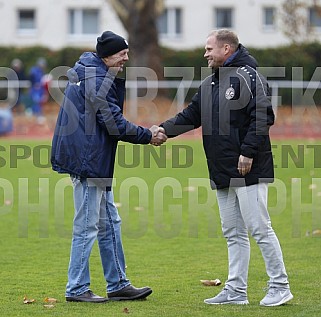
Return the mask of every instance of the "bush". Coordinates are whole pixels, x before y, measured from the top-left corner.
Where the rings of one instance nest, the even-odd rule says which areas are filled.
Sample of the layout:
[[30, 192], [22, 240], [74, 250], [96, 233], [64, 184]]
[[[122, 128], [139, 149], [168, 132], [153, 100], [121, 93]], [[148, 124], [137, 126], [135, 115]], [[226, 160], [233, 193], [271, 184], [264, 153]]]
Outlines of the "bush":
[[[271, 67], [286, 67], [286, 76], [284, 79], [292, 80], [292, 67], [303, 67], [304, 71], [304, 80], [310, 80], [321, 58], [321, 45], [318, 41], [313, 43], [298, 45], [293, 45], [274, 48], [260, 49], [248, 47], [249, 52], [256, 58], [260, 66]], [[44, 47], [37, 46], [37, 47], [18, 48], [12, 47], [0, 47], [1, 52], [0, 59], [0, 65], [3, 67], [10, 67], [11, 62], [14, 58], [18, 58], [22, 60], [27, 71], [34, 65], [39, 57], [45, 57], [47, 61], [49, 69], [59, 66], [68, 66], [72, 67], [79, 57], [87, 49], [83, 48], [75, 48], [69, 47], [56, 51], [52, 51]], [[195, 79], [200, 79], [201, 71], [201, 67], [208, 67], [204, 56], [204, 48], [199, 48], [191, 50], [182, 50], [178, 51], [162, 47], [160, 49], [164, 67], [194, 67], [195, 73]]]
[[[293, 77], [293, 67], [302, 67], [302, 72], [303, 80], [310, 81], [321, 58], [321, 44], [316, 42], [299, 45], [293, 45], [262, 49], [252, 48], [248, 47], [249, 52], [257, 59], [259, 66], [270, 67], [285, 67], [285, 75], [283, 78], [275, 77], [277, 78], [269, 77], [269, 79], [286, 80], [298, 79]], [[27, 75], [31, 67], [32, 67], [40, 56], [46, 58], [48, 71], [59, 66], [67, 66], [72, 67], [79, 57], [86, 49], [67, 47], [57, 51], [52, 51], [44, 47], [37, 46], [37, 47], [18, 48], [12, 47], [0, 47], [1, 52], [0, 59], [0, 66], [5, 67], [10, 67], [11, 61], [15, 58], [21, 59], [24, 64]], [[201, 69], [208, 66], [204, 57], [204, 47], [188, 50], [182, 50], [178, 51], [163, 47], [159, 47], [164, 67], [194, 67], [194, 80], [201, 80]], [[291, 95], [288, 90], [281, 94], [285, 103], [291, 104]], [[171, 79], [181, 79], [179, 76], [176, 78], [171, 77]], [[319, 95], [318, 91], [315, 95]], [[314, 99], [320, 99], [319, 97]]]

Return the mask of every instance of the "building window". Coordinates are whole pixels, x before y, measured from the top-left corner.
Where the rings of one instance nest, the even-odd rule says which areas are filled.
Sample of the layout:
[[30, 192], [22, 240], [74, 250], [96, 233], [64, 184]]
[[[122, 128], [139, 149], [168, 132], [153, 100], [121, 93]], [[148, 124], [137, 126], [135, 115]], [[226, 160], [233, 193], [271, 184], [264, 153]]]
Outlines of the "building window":
[[35, 10], [31, 10], [27, 9], [29, 10], [18, 10], [18, 28], [19, 32], [29, 33], [30, 32], [34, 32], [36, 29], [36, 17]]
[[317, 8], [313, 7], [312, 7], [310, 8], [309, 9], [309, 23], [310, 27], [315, 28], [321, 29], [321, 10]]
[[69, 12], [69, 34], [72, 35], [94, 35], [99, 33], [98, 24], [99, 18], [99, 14], [98, 10], [94, 9], [70, 9]]
[[215, 11], [215, 27], [218, 28], [232, 28], [233, 26], [233, 9], [231, 8], [216, 8]]
[[276, 28], [275, 21], [276, 11], [275, 7], [266, 7], [264, 8], [263, 9], [263, 28], [268, 30], [272, 30]]
[[159, 18], [158, 21], [158, 30], [161, 35], [163, 35], [171, 37], [177, 37], [181, 35], [182, 33], [182, 9], [180, 8], [167, 8]]

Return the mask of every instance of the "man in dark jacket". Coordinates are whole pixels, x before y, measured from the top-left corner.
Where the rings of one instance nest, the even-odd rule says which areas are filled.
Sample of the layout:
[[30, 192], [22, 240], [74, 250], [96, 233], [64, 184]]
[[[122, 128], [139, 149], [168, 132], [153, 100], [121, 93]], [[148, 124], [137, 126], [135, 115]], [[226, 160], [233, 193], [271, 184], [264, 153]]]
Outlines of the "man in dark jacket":
[[266, 270], [269, 278], [267, 295], [259, 302], [263, 306], [278, 306], [294, 298], [289, 289], [289, 284], [278, 239], [272, 227], [267, 207], [267, 199], [268, 183], [273, 181], [273, 161], [269, 133], [269, 128], [274, 122], [274, 116], [270, 100], [268, 85], [266, 79], [255, 70], [257, 64], [255, 60], [239, 42], [236, 34], [228, 30], [217, 30], [211, 32], [207, 39], [204, 56], [208, 62], [208, 67], [212, 68], [213, 73], [203, 81], [198, 91], [187, 108], [162, 124], [168, 137], [173, 137], [188, 131], [202, 126], [203, 142], [212, 188], [217, 190], [217, 197], [218, 201], [223, 233], [227, 240], [229, 263], [229, 274], [224, 288], [217, 296], [204, 300], [208, 304], [248, 304], [247, 293], [248, 270], [250, 255], [249, 231], [260, 248], [266, 265]]
[[[96, 53], [84, 52], [73, 68], [68, 71], [69, 82], [65, 91], [65, 96], [58, 117], [52, 144], [52, 151], [51, 160], [53, 169], [58, 172], [70, 174], [74, 189], [74, 197], [75, 211], [72, 242], [67, 284], [65, 297], [67, 301], [88, 302], [104, 302], [108, 300], [132, 300], [145, 298], [153, 292], [149, 287], [135, 288], [126, 277], [124, 255], [121, 238], [121, 220], [114, 204], [113, 195], [111, 190], [117, 144], [119, 140], [132, 143], [161, 145], [168, 138], [162, 133], [163, 129], [156, 126], [147, 129], [127, 121], [122, 114], [125, 89], [125, 80], [115, 77], [119, 71], [123, 70], [124, 63], [128, 61], [128, 45], [126, 40], [110, 31], [107, 31], [97, 38]], [[107, 285], [108, 298], [95, 295], [90, 289], [89, 258], [93, 245], [97, 238], [99, 247], [104, 275]]]

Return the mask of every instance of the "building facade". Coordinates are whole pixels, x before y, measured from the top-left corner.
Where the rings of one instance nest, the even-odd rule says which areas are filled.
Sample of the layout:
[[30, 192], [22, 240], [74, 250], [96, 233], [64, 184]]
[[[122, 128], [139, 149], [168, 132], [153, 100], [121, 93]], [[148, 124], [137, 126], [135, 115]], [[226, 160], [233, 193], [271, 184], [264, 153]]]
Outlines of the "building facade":
[[[79, 47], [94, 48], [97, 36], [103, 31], [109, 29], [126, 37], [126, 32], [108, 0], [0, 0], [0, 46], [15, 46], [19, 47], [39, 45], [55, 49], [66, 47]], [[210, 30], [218, 28], [229, 28], [237, 32], [242, 43], [247, 46], [254, 47], [270, 47], [289, 44], [290, 39], [284, 35], [281, 14], [281, 6], [284, 0], [165, 0], [165, 10], [158, 20], [158, 25], [161, 45], [179, 50], [190, 49], [203, 46], [207, 35]], [[314, 35], [316, 39], [321, 39], [321, 18], [312, 6], [306, 8], [304, 13], [308, 23], [314, 26]]]

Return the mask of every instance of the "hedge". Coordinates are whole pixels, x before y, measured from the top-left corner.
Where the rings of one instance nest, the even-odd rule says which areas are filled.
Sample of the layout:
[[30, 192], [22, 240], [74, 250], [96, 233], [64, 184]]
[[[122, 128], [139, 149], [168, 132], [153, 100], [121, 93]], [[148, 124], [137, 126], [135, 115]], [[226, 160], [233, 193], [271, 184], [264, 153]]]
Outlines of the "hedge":
[[[303, 75], [303, 80], [310, 81], [320, 62], [321, 58], [321, 43], [317, 42], [307, 44], [284, 46], [273, 48], [260, 49], [248, 47], [249, 52], [257, 59], [259, 66], [270, 67], [285, 67], [285, 76], [282, 78], [274, 78], [280, 80], [291, 80], [293, 76], [292, 71], [292, 67], [302, 67]], [[0, 59], [0, 66], [5, 67], [10, 67], [11, 61], [15, 58], [19, 58], [24, 63], [26, 74], [29, 70], [36, 62], [39, 57], [45, 57], [47, 61], [47, 69], [50, 70], [58, 66], [68, 66], [72, 67], [82, 53], [86, 49], [68, 47], [55, 51], [50, 50], [47, 48], [38, 46], [36, 47], [18, 48], [14, 47], [0, 47], [1, 52]], [[194, 67], [194, 79], [198, 81], [201, 77], [201, 68], [208, 66], [204, 56], [204, 49], [203, 47], [192, 50], [179, 51], [161, 47], [160, 50], [164, 67]], [[284, 93], [287, 102], [291, 103], [290, 91]]]
[[[257, 60], [260, 66], [271, 67], [286, 67], [286, 76], [284, 79], [292, 80], [292, 75], [291, 71], [292, 67], [297, 66], [303, 67], [304, 71], [304, 80], [310, 80], [321, 59], [321, 42], [308, 43], [310, 44], [285, 46], [274, 48], [261, 49], [253, 48], [247, 48], [250, 52]], [[48, 69], [63, 65], [64, 66], [73, 66], [76, 61], [85, 49], [67, 47], [57, 51], [52, 51], [44, 47], [37, 46], [37, 47], [18, 48], [12, 47], [0, 47], [1, 52], [0, 59], [0, 66], [5, 67], [10, 67], [11, 62], [14, 58], [18, 58], [22, 60], [27, 71], [35, 63], [39, 57], [46, 57], [48, 64]], [[207, 63], [203, 56], [204, 54], [204, 48], [200, 48], [192, 50], [178, 51], [172, 50], [161, 46], [160, 50], [164, 66], [187, 67], [195, 67], [196, 80], [200, 78], [200, 68], [206, 67]]]

